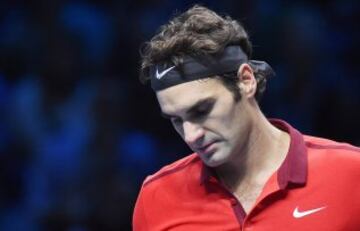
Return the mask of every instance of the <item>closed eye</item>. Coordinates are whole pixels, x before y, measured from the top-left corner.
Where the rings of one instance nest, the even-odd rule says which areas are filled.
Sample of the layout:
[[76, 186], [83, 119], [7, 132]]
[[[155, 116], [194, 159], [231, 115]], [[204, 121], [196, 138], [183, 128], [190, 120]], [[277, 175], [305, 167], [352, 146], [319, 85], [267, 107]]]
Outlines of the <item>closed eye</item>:
[[208, 115], [211, 110], [211, 108], [206, 108], [204, 109], [200, 109], [193, 112], [192, 111], [191, 118], [194, 119], [199, 119], [207, 115]]
[[203, 118], [209, 114], [212, 110], [215, 102], [215, 100], [207, 100], [202, 102], [201, 102], [194, 107], [190, 108], [192, 109], [188, 111], [188, 112], [190, 119], [197, 120], [199, 120]]
[[[186, 111], [185, 115], [184, 120], [200, 120], [205, 118], [212, 110], [215, 104], [216, 100], [215, 98], [211, 97], [208, 98], [200, 100], [188, 109]], [[162, 117], [167, 118], [165, 119], [170, 119], [173, 124], [178, 124], [182, 123], [183, 119], [181, 117], [174, 115], [161, 112]]]

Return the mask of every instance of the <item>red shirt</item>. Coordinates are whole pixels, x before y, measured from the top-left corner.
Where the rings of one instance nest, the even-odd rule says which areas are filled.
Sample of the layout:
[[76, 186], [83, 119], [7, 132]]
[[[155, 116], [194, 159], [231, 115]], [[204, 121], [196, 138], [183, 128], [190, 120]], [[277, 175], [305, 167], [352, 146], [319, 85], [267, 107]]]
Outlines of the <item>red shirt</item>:
[[337, 231], [341, 230], [360, 231], [360, 183], [360, 149], [348, 144], [303, 135], [286, 123], [279, 120], [271, 120], [274, 125], [290, 134], [291, 140], [290, 147], [286, 158], [279, 169], [269, 178], [255, 204], [247, 215], [238, 200], [226, 190], [209, 168], [204, 165], [197, 155], [193, 154], [165, 167], [145, 180], [142, 187], [136, 203], [133, 219], [133, 225], [134, 231], [156, 230], [196, 231], [201, 230], [213, 231], [226, 230], [274, 230], [279, 231], [286, 230], [297, 231], [295, 230]]

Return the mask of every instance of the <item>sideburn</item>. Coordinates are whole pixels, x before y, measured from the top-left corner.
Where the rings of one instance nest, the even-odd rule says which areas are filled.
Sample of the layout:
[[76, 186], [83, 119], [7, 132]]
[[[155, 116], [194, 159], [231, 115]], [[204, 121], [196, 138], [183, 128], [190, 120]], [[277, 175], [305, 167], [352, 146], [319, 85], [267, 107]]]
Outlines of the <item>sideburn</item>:
[[220, 79], [223, 84], [233, 95], [234, 100], [235, 102], [239, 102], [241, 99], [240, 89], [238, 85], [238, 82], [239, 80], [237, 76], [237, 73], [227, 73], [220, 76]]

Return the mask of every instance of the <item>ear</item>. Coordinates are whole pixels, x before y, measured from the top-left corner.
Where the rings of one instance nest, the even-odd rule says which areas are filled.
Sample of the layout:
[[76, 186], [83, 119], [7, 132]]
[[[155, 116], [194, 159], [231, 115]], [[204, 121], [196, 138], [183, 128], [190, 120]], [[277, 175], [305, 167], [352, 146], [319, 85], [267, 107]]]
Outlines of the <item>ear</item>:
[[255, 95], [257, 88], [257, 83], [253, 70], [249, 64], [245, 63], [240, 66], [237, 74], [239, 79], [239, 85], [241, 92], [243, 96], [248, 98], [255, 97]]

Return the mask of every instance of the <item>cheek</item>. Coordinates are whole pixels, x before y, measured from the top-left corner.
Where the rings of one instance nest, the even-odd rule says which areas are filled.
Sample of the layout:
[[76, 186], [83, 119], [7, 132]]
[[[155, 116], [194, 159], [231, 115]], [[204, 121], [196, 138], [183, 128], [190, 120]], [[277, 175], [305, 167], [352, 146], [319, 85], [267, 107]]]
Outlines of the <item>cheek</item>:
[[248, 117], [245, 112], [241, 109], [239, 105], [233, 104], [235, 105], [224, 105], [221, 111], [215, 113], [213, 119], [214, 123], [213, 123], [217, 133], [222, 136], [226, 140], [232, 143], [235, 142], [235, 143], [245, 135], [247, 128], [248, 122]]
[[206, 122], [206, 128], [210, 133], [214, 133], [215, 134], [221, 138], [227, 140], [232, 137], [234, 133], [233, 129], [237, 126], [234, 122], [234, 118], [232, 114], [231, 115], [232, 112], [228, 113], [215, 114], [211, 115]]
[[238, 126], [237, 125], [238, 116], [236, 112], [236, 107], [233, 105], [224, 105], [214, 116], [214, 117], [218, 124], [216, 125], [225, 132], [226, 132], [233, 129], [233, 128]]

